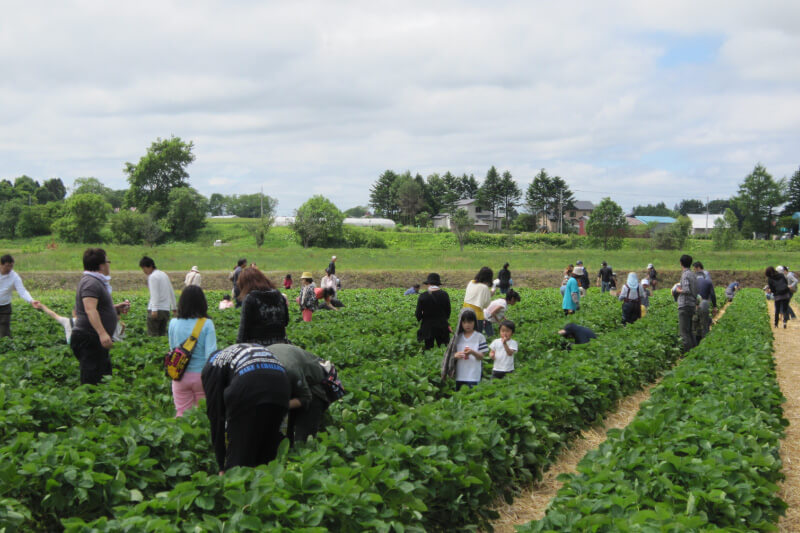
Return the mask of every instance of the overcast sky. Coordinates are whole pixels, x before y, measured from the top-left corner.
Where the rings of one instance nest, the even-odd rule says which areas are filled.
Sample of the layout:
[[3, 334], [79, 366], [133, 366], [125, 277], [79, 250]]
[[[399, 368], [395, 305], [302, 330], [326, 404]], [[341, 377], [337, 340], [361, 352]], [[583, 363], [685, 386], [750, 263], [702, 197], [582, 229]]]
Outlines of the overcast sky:
[[481, 180], [491, 165], [511, 172], [523, 191], [540, 167], [565, 179], [579, 199], [596, 201], [608, 194], [625, 208], [665, 200], [670, 207], [682, 198], [729, 197], [758, 161], [776, 178], [790, 175], [800, 166], [800, 1], [542, 2], [169, 2], [161, 0], [132, 2], [6, 2], [0, 21], [0, 179], [26, 174], [38, 180], [60, 177], [69, 188], [76, 177], [93, 176], [115, 189], [126, 188], [124, 162], [137, 162], [153, 140], [174, 135], [195, 143], [196, 160], [189, 168], [191, 184], [204, 194], [264, 192], [279, 199], [278, 214], [287, 215], [313, 194], [324, 194], [343, 210], [369, 201], [369, 187], [385, 169], [418, 173], [473, 173]]

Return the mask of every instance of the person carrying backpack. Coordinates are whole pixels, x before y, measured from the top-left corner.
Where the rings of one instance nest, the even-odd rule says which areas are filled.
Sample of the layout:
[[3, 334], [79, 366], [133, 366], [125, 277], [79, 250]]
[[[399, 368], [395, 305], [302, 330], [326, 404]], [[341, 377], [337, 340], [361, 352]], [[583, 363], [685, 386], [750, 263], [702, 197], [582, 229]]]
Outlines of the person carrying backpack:
[[626, 284], [622, 288], [617, 298], [623, 302], [622, 307], [622, 321], [623, 325], [633, 323], [641, 317], [641, 307], [648, 304], [646, 292], [639, 283], [638, 276], [632, 271], [628, 276]]
[[773, 296], [775, 303], [775, 310], [774, 327], [778, 328], [779, 318], [783, 314], [783, 323], [785, 329], [789, 318], [788, 306], [791, 294], [788, 283], [785, 276], [781, 273], [776, 271], [775, 267], [769, 266], [765, 270], [769, 291]]

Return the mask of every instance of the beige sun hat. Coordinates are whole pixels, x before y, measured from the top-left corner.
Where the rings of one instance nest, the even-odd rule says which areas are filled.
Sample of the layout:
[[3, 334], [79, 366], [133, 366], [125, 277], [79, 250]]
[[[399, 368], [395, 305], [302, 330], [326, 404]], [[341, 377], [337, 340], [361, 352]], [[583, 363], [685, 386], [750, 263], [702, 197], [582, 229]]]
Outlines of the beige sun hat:
[[300, 277], [302, 279], [309, 279], [313, 280], [313, 277], [311, 273], [307, 271], [304, 271]]

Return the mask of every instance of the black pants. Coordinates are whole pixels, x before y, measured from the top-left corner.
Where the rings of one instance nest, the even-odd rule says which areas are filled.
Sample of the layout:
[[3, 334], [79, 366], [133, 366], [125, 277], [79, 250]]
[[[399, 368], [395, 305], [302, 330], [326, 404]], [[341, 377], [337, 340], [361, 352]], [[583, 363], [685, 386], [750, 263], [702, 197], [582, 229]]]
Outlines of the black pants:
[[693, 323], [692, 323], [695, 312], [694, 307], [682, 307], [678, 309], [679, 327], [679, 332], [683, 345], [683, 353], [687, 352], [696, 346], [696, 341], [693, 330]]
[[307, 406], [300, 407], [289, 411], [288, 426], [288, 434], [292, 444], [296, 442], [305, 442], [309, 437], [317, 434], [323, 427], [323, 416], [329, 404], [316, 397], [312, 397], [311, 403]]
[[790, 319], [794, 319], [797, 318], [795, 313], [791, 306], [791, 300], [793, 296], [793, 293], [790, 293], [789, 298], [787, 301], [786, 305], [788, 314]]
[[112, 367], [108, 350], [101, 345], [98, 334], [73, 331], [70, 340], [70, 346], [80, 365], [80, 380], [81, 384], [98, 384], [104, 375], [112, 375]]
[[424, 342], [424, 349], [428, 350], [429, 349], [433, 348], [435, 341], [438, 346], [445, 346], [449, 343], [450, 339], [450, 334], [449, 330], [445, 329], [431, 331], [429, 337], [422, 339]]
[[779, 322], [779, 318], [782, 313], [784, 324], [788, 321], [789, 317], [789, 299], [778, 300], [774, 300], [775, 306], [775, 312], [774, 325], [777, 326]]
[[280, 431], [280, 426], [287, 411], [286, 407], [270, 404], [264, 404], [255, 406], [238, 416], [226, 420], [226, 448], [225, 471], [235, 466], [245, 466], [252, 467], [262, 464], [266, 464], [276, 457], [278, 448], [284, 436]]
[[492, 373], [492, 378], [495, 379], [502, 379], [507, 375], [513, 373], [513, 369], [512, 371], [499, 371], [493, 370]]
[[638, 320], [641, 316], [641, 306], [638, 300], [637, 301], [625, 302], [622, 305], [622, 324], [625, 325], [629, 323], [633, 323]]
[[11, 303], [6, 305], [0, 306], [0, 338], [5, 337], [11, 337], [10, 323], [12, 308]]

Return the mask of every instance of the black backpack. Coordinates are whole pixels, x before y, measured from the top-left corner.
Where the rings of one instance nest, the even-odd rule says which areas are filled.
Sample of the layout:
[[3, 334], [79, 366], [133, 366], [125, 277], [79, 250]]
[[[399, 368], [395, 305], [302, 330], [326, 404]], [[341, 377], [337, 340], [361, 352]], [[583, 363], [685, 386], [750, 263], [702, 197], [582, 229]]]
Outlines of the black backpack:
[[774, 288], [772, 289], [775, 296], [783, 295], [789, 293], [789, 289], [787, 280], [783, 274], [778, 274], [772, 278]]

